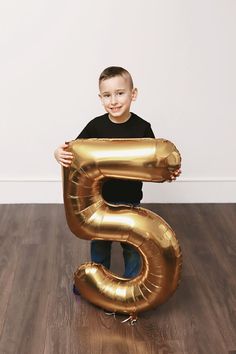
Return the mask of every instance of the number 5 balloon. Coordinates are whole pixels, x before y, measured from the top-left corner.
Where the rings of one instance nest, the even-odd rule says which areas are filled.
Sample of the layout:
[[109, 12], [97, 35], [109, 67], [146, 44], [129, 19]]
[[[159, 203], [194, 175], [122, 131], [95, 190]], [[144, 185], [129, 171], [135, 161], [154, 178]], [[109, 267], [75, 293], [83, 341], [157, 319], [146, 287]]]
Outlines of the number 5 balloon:
[[156, 182], [163, 182], [170, 179], [171, 174], [180, 168], [181, 160], [180, 154], [172, 142], [162, 139], [141, 138], [143, 139], [81, 139], [70, 142], [67, 151], [73, 152], [74, 158], [69, 168], [63, 168], [63, 181], [64, 203], [67, 222], [72, 232], [79, 238], [89, 240], [107, 240], [125, 242], [129, 243], [140, 253], [142, 261], [142, 268], [139, 274], [134, 278], [128, 279], [117, 276], [101, 265], [92, 262], [81, 265], [75, 273], [74, 281], [82, 296], [94, 304], [106, 310], [130, 315], [134, 321], [138, 313], [153, 308], [167, 300], [177, 288], [180, 278], [182, 259], [180, 247], [174, 232], [164, 219], [151, 211], [140, 207], [132, 207], [125, 205], [113, 205], [106, 202], [102, 196], [102, 185], [107, 178], [114, 178]]

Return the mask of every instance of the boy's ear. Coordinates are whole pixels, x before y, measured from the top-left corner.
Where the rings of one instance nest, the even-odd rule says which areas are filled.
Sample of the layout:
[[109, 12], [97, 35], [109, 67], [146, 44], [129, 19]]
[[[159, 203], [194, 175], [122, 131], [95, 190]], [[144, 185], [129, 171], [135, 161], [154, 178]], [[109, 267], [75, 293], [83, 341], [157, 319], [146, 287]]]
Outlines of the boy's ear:
[[132, 91], [132, 101], [135, 101], [137, 97], [138, 93], [138, 89], [136, 88], [135, 87]]

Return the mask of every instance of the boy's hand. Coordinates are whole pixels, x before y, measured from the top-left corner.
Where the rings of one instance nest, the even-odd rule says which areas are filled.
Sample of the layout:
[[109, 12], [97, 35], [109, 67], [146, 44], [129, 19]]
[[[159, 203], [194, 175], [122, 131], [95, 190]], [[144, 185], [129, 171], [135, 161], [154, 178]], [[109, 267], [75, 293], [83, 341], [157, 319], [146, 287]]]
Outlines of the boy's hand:
[[68, 143], [65, 143], [57, 148], [54, 153], [54, 157], [55, 157], [58, 163], [65, 167], [69, 167], [70, 166], [73, 159], [73, 154], [70, 152], [65, 151], [64, 149], [68, 147]]
[[177, 177], [181, 174], [181, 170], [179, 169], [171, 173], [170, 178], [168, 181], [168, 182], [172, 182], [172, 181], [176, 180]]

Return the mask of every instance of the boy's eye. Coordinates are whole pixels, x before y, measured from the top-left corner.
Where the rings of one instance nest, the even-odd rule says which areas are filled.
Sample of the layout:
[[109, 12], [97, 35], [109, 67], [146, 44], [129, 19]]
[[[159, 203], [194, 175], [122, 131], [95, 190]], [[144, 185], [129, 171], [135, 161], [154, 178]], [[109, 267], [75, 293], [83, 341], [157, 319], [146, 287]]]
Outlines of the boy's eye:
[[116, 92], [114, 94], [106, 93], [102, 95], [102, 98], [105, 99], [109, 99], [114, 95], [115, 97], [119, 97], [125, 95], [125, 92], [123, 91], [120, 91]]

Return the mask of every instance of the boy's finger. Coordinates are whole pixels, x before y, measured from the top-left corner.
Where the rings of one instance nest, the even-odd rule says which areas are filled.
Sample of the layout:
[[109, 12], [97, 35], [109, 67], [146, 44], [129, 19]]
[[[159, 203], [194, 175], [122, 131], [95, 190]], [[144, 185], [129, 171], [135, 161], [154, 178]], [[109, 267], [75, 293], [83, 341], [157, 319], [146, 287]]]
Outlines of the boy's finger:
[[60, 153], [67, 155], [72, 155], [73, 156], [72, 152], [67, 152], [69, 151], [62, 150], [62, 152]]
[[62, 154], [61, 152], [61, 156], [64, 156], [73, 158], [73, 154], [71, 153], [67, 153], [63, 152]]
[[65, 167], [68, 167], [71, 166], [66, 163], [64, 163], [60, 161], [60, 164]]
[[61, 165], [67, 168], [71, 166], [63, 163], [61, 163]]
[[60, 160], [61, 161], [68, 163], [69, 163], [73, 162], [69, 159], [68, 159], [61, 157]]
[[72, 162], [65, 159], [60, 159], [59, 161], [64, 163], [68, 165], [72, 164], [70, 163]]
[[59, 158], [66, 160], [67, 162], [71, 162], [73, 159], [70, 157], [59, 156], [61, 157]]
[[72, 161], [72, 159], [68, 157], [61, 157], [60, 159], [68, 163], [71, 163]]
[[72, 162], [73, 159], [69, 157], [62, 157], [60, 158], [68, 162]]

